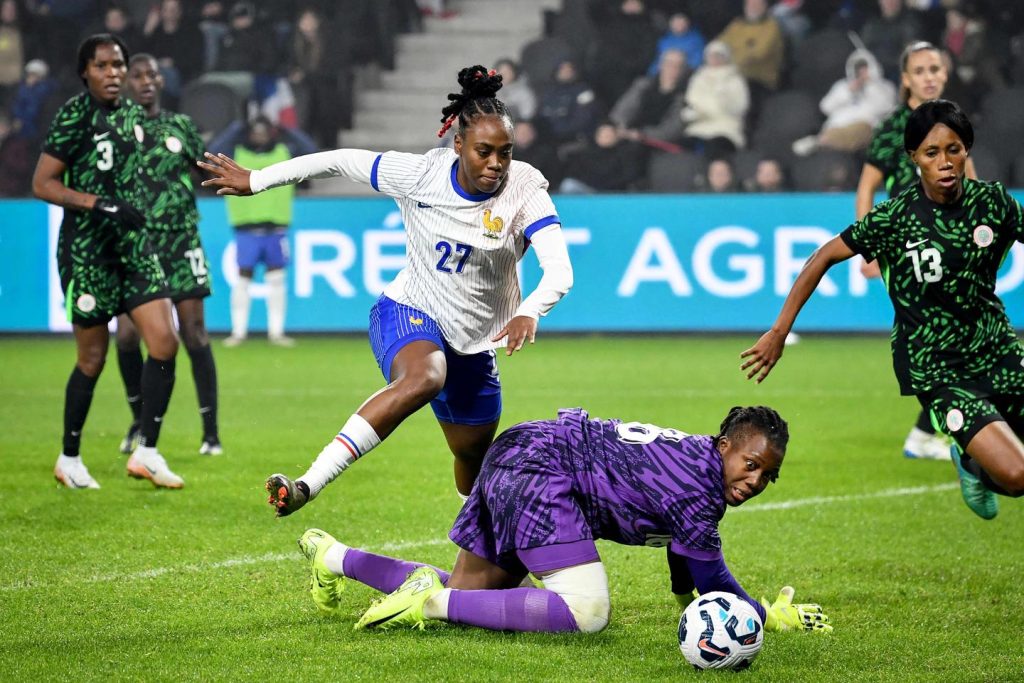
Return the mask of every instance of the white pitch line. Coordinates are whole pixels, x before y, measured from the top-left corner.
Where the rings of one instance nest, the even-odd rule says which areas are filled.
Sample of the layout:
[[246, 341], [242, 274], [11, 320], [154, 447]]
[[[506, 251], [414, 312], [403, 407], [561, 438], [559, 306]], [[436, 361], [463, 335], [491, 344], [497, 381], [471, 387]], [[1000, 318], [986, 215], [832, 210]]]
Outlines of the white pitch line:
[[959, 483], [946, 483], [930, 486], [911, 487], [888, 489], [868, 493], [823, 497], [814, 497], [769, 503], [757, 504], [735, 508], [732, 512], [754, 512], [791, 509], [813, 505], [838, 503], [863, 500], [918, 495], [949, 490], [958, 488]]
[[[75, 583], [106, 583], [145, 580], [178, 573], [199, 573], [218, 569], [297, 560], [298, 552], [243, 556], [212, 563], [197, 563], [155, 568], [138, 572], [100, 574], [74, 579]], [[921, 495], [954, 489], [959, 486], [956, 482], [936, 485], [887, 489], [873, 492], [835, 496], [823, 496], [744, 506], [733, 509], [731, 513], [784, 510], [815, 505], [824, 505], [873, 499]], [[452, 543], [446, 537], [425, 540], [385, 543], [373, 549], [378, 552], [394, 552], [412, 548], [446, 545]], [[0, 585], [0, 592], [6, 592], [47, 588], [65, 583], [56, 584], [25, 582]]]

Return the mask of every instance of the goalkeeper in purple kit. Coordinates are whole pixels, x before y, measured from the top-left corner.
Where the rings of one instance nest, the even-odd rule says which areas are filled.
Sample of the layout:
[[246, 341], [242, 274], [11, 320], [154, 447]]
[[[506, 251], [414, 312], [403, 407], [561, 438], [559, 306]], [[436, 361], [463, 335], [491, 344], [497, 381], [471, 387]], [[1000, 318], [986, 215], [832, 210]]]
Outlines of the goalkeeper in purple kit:
[[[561, 410], [556, 420], [528, 422], [511, 427], [496, 439], [484, 459], [482, 470], [449, 535], [461, 549], [451, 574], [427, 565], [390, 558], [348, 547], [320, 529], [307, 530], [298, 542], [311, 567], [311, 596], [320, 610], [336, 612], [346, 577], [388, 593], [365, 612], [355, 628], [423, 627], [425, 620], [441, 620], [495, 630], [550, 632], [598, 632], [608, 624], [610, 608], [608, 580], [594, 541], [604, 539], [627, 545], [667, 546], [673, 592], [682, 605], [696, 592], [729, 591], [750, 602], [768, 630], [808, 629], [827, 633], [832, 627], [818, 605], [792, 605], [792, 588], [784, 588], [775, 603], [753, 600], [733, 577], [723, 559], [718, 524], [727, 509], [760, 494], [778, 476], [789, 437], [787, 424], [773, 409], [761, 406], [731, 409], [716, 436], [696, 435], [643, 423], [593, 419], [582, 409]], [[520, 586], [529, 572], [542, 581], [544, 588]]]

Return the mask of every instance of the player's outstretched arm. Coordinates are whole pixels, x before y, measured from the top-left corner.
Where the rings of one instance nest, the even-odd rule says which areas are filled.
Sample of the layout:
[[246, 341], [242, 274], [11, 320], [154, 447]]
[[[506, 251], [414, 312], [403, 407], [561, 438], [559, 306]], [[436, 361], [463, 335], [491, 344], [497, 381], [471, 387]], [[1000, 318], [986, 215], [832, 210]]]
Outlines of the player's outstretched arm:
[[[881, 170], [869, 163], [864, 163], [855, 196], [855, 214], [858, 221], [868, 214], [873, 205], [875, 192], [884, 182], [884, 175]], [[876, 261], [863, 261], [860, 266], [861, 272], [867, 279], [881, 277], [880, 269]]]
[[250, 183], [251, 171], [241, 166], [228, 156], [222, 153], [214, 154], [205, 151], [204, 156], [207, 161], [198, 161], [197, 164], [200, 168], [215, 176], [202, 182], [203, 187], [215, 187], [218, 195], [230, 195], [247, 196], [253, 194]]
[[334, 177], [344, 177], [357, 182], [374, 185], [374, 166], [381, 154], [364, 150], [350, 149], [340, 149], [300, 156], [273, 164], [262, 169], [251, 171], [240, 166], [229, 157], [221, 153], [215, 154], [205, 153], [206, 161], [197, 163], [216, 177], [204, 182], [204, 186], [218, 187], [217, 193], [243, 195], [254, 194], [277, 187], [300, 183], [306, 180]]
[[771, 603], [765, 598], [760, 599], [767, 615], [764, 624], [765, 631], [776, 631], [803, 630], [826, 634], [833, 631], [827, 615], [823, 613], [820, 605], [809, 603], [794, 604], [792, 600], [795, 592], [791, 586], [785, 586], [780, 591], [775, 601]]
[[514, 316], [491, 341], [499, 341], [507, 336], [506, 356], [524, 347], [525, 342], [534, 343], [539, 318], [549, 312], [572, 287], [574, 276], [563, 233], [557, 224], [536, 232], [531, 238], [531, 244], [537, 255], [542, 271], [542, 277], [535, 290], [518, 306]]
[[755, 345], [742, 352], [740, 356], [744, 361], [741, 366], [741, 370], [746, 372], [748, 380], [757, 377], [758, 384], [767, 377], [782, 355], [785, 340], [799, 312], [814, 291], [829, 268], [833, 265], [852, 257], [854, 253], [838, 235], [823, 245], [809, 257], [792, 287], [775, 322], [770, 330], [761, 336]]

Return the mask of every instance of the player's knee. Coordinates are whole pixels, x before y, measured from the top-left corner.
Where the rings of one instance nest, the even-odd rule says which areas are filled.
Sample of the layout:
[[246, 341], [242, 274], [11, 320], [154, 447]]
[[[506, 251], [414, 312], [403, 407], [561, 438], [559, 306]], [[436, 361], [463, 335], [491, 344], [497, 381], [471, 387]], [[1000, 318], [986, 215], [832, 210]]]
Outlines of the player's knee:
[[116, 339], [116, 345], [117, 351], [123, 353], [137, 351], [140, 349], [140, 341], [138, 337], [133, 335], [127, 335], [123, 337], [119, 334]]
[[606, 573], [602, 563], [598, 561], [559, 570], [543, 576], [543, 581], [546, 588], [558, 594], [569, 609], [580, 632], [587, 633], [597, 633], [604, 629], [610, 621], [610, 601]]
[[188, 351], [192, 352], [202, 348], [209, 344], [209, 338], [204, 324], [195, 322], [180, 326], [181, 341]]
[[105, 348], [102, 350], [89, 348], [87, 349], [79, 349], [77, 359], [77, 366], [81, 372], [90, 377], [98, 377], [102, 371], [105, 364]]
[[585, 633], [596, 633], [601, 631], [609, 624], [610, 610], [610, 600], [606, 592], [603, 596], [562, 596], [570, 610], [580, 632]]
[[126, 352], [138, 350], [140, 347], [140, 337], [137, 331], [132, 327], [128, 327], [119, 325], [115, 338], [116, 343], [116, 347], [119, 352]]
[[150, 355], [158, 358], [167, 359], [172, 358], [176, 355], [178, 348], [178, 339], [172, 329], [166, 332], [157, 334], [154, 339], [147, 339], [147, 346]]
[[1024, 496], [1024, 464], [1022, 464], [1008, 472], [1003, 483], [1005, 489], [1009, 496], [1014, 497], [1019, 497]]

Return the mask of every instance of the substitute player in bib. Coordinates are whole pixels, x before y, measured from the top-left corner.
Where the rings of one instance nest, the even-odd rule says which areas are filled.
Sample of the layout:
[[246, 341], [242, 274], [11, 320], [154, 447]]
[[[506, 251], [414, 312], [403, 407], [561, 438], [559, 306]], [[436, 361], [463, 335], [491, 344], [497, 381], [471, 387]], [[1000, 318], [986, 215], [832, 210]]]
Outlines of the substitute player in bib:
[[954, 439], [953, 456], [965, 502], [978, 515], [989, 520], [997, 514], [996, 494], [1024, 496], [1024, 350], [995, 291], [997, 272], [1014, 241], [1024, 241], [1024, 218], [1021, 205], [997, 182], [989, 183], [965, 178], [965, 166], [975, 136], [970, 122], [956, 104], [941, 99], [922, 103], [908, 117], [903, 146], [920, 171], [920, 181], [897, 197], [877, 205], [865, 217], [822, 246], [808, 260], [794, 284], [773, 327], [742, 355], [747, 376], [762, 382], [781, 357], [785, 334], [829, 267], [858, 254], [878, 262], [896, 313], [892, 337], [893, 364], [902, 393], [916, 395], [929, 409], [933, 422]]
[[[319, 610], [336, 612], [346, 576], [390, 595], [368, 608], [356, 628], [422, 627], [425, 620], [437, 619], [495, 630], [555, 632], [598, 632], [608, 624], [610, 613], [608, 580], [594, 541], [602, 538], [626, 545], [667, 547], [672, 591], [682, 605], [690, 599], [694, 589], [702, 593], [721, 589], [741, 596], [757, 611], [767, 631], [804, 628], [829, 632], [828, 619], [816, 605], [791, 605], [792, 589], [784, 589], [775, 603], [753, 601], [731, 574], [724, 560], [718, 525], [728, 506], [737, 506], [760, 494], [778, 476], [788, 442], [788, 425], [775, 411], [768, 407], [731, 408], [716, 436], [693, 435], [644, 423], [591, 419], [583, 409], [561, 410], [556, 420], [522, 423], [503, 432], [490, 447], [477, 483], [455, 522], [449, 536], [461, 549], [452, 573], [351, 548], [318, 529], [307, 530], [298, 546], [311, 564], [310, 592]], [[529, 571], [542, 580], [544, 588], [519, 586]]]
[[[862, 220], [872, 208], [876, 191], [883, 185], [889, 198], [894, 198], [918, 182], [918, 168], [904, 150], [904, 131], [911, 112], [924, 101], [941, 98], [948, 76], [940, 51], [931, 42], [919, 41], [906, 46], [900, 58], [902, 104], [879, 125], [874, 134], [867, 153], [856, 192], [855, 206], [856, 220]], [[936, 433], [926, 406], [922, 405], [917, 421], [906, 437], [903, 448], [904, 455], [910, 458], [949, 459], [949, 443]], [[861, 270], [868, 277], [880, 277], [879, 266], [873, 262], [863, 262]], [[976, 178], [972, 159], [968, 158], [966, 168], [967, 178]]]
[[[495, 98], [502, 77], [475, 65], [459, 72], [460, 93], [450, 94], [439, 135], [458, 122], [454, 148], [433, 149], [425, 155], [344, 149], [303, 156], [250, 173], [225, 156], [207, 154], [200, 166], [216, 176], [203, 184], [218, 188], [218, 194], [248, 194], [306, 179], [339, 176], [365, 183], [397, 200], [407, 230], [407, 264], [371, 310], [369, 335], [374, 354], [388, 385], [366, 401], [297, 481], [275, 474], [266, 482], [271, 502], [280, 517], [292, 513], [318, 494], [323, 487], [384, 439], [407, 417], [430, 402], [454, 457], [455, 482], [460, 495], [468, 495], [497, 428], [501, 411], [501, 394], [494, 349], [504, 347], [508, 356], [534, 341], [539, 316], [545, 315], [572, 286], [572, 271], [560, 225], [544, 176], [528, 164], [513, 161], [513, 123], [502, 102]], [[544, 272], [540, 282], [531, 294], [522, 301], [515, 264], [532, 245]]]
[[[164, 83], [154, 56], [142, 53], [130, 58], [127, 80], [129, 96], [146, 111], [142, 126], [146, 134], [143, 168], [149, 194], [147, 230], [151, 245], [159, 257], [168, 281], [171, 298], [177, 311], [181, 339], [189, 355], [198, 399], [203, 434], [199, 454], [218, 455], [222, 453], [217, 424], [217, 381], [214, 360], [205, 324], [203, 299], [211, 294], [209, 269], [198, 231], [199, 216], [196, 204], [192, 174], [197, 172], [195, 164], [204, 151], [204, 144], [192, 120], [186, 115], [161, 109], [160, 97]], [[119, 366], [134, 419], [120, 447], [123, 453], [131, 453], [139, 434], [141, 411], [141, 383], [143, 364], [138, 331], [127, 314], [118, 315], [117, 342]]]
[[162, 420], [173, 388], [177, 347], [165, 274], [146, 237], [145, 197], [142, 180], [143, 109], [121, 96], [127, 69], [128, 52], [121, 40], [107, 33], [87, 37], [78, 50], [78, 72], [87, 90], [64, 103], [52, 122], [33, 176], [33, 191], [36, 197], [65, 208], [58, 244], [57, 265], [76, 342], [77, 360], [65, 392], [63, 449], [54, 469], [56, 479], [69, 488], [100, 488], [80, 458], [80, 439], [98, 377], [104, 366], [109, 342], [108, 321], [124, 311], [131, 317], [150, 352], [141, 372], [140, 442], [126, 464], [129, 476], [148, 479], [157, 487], [182, 488], [184, 481], [170, 469], [156, 448]]

